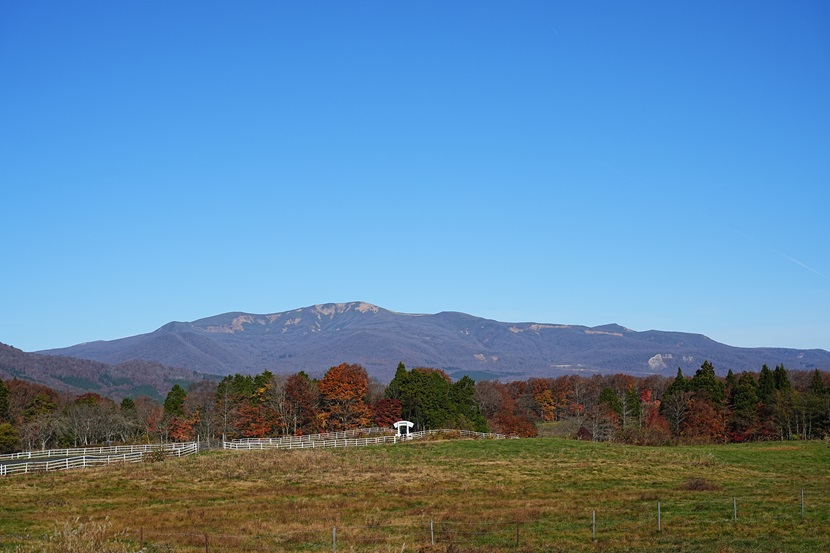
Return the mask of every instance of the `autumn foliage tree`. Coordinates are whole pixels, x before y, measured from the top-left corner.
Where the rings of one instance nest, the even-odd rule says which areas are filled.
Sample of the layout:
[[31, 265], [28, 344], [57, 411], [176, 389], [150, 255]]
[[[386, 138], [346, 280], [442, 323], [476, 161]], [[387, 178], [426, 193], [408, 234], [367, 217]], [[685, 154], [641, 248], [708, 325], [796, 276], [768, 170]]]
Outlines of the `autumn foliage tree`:
[[480, 401], [481, 411], [490, 429], [494, 432], [527, 437], [537, 436], [536, 425], [524, 415], [515, 398], [516, 394], [524, 396], [526, 391], [523, 387], [512, 387], [497, 381], [481, 381], [475, 384], [475, 388]]
[[361, 365], [343, 363], [328, 370], [318, 385], [321, 399], [322, 409], [319, 415], [320, 425], [325, 431], [338, 431], [368, 426], [372, 419], [370, 410], [365, 400], [368, 389], [368, 375]]
[[159, 422], [158, 427], [162, 434], [162, 440], [183, 441], [191, 439], [193, 434], [193, 427], [194, 421], [186, 417], [184, 411], [184, 403], [187, 396], [186, 392], [180, 385], [175, 384], [168, 393], [163, 404], [163, 415]]
[[374, 424], [378, 427], [390, 427], [396, 422], [401, 420], [402, 407], [401, 400], [389, 398], [381, 398], [376, 402], [372, 408], [374, 419]]
[[374, 425], [387, 426], [400, 419], [412, 420], [421, 428], [458, 428], [534, 437], [538, 428], [546, 434], [597, 440], [619, 440], [634, 444], [713, 443], [771, 439], [812, 439], [830, 436], [830, 373], [819, 370], [789, 372], [779, 363], [772, 371], [765, 365], [758, 373], [729, 371], [725, 379], [716, 375], [713, 364], [706, 360], [690, 379], [679, 368], [674, 378], [655, 373], [644, 378], [621, 374], [567, 375], [508, 382], [486, 381], [475, 383], [469, 376], [453, 381], [442, 369], [418, 368], [408, 371], [402, 362], [389, 386], [370, 380], [361, 366], [344, 364], [331, 368], [320, 382], [301, 372], [290, 375], [230, 375], [217, 384], [205, 380], [186, 389], [174, 385], [161, 406], [157, 398], [140, 396], [117, 402], [91, 393], [76, 398], [38, 384], [17, 380], [0, 381], [0, 450], [77, 446], [113, 442], [127, 443], [178, 440], [274, 436], [282, 434], [308, 434]]
[[288, 406], [288, 424], [289, 432], [295, 435], [314, 433], [318, 431], [320, 394], [316, 383], [311, 380], [306, 373], [301, 371], [289, 377], [285, 386], [285, 393]]

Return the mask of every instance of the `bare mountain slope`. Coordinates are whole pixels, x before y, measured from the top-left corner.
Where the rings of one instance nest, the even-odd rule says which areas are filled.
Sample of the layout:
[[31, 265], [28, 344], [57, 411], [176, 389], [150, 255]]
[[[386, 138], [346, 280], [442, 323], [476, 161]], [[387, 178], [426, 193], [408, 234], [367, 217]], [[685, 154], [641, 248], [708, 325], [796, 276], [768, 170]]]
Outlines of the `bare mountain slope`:
[[471, 373], [481, 377], [509, 379], [549, 376], [578, 371], [583, 372], [673, 375], [680, 366], [687, 374], [697, 369], [706, 358], [712, 361], [719, 372], [759, 369], [765, 363], [771, 366], [783, 362], [788, 369], [830, 369], [830, 352], [776, 348], [738, 348], [721, 344], [699, 334], [656, 331], [637, 332], [615, 324], [595, 327], [530, 323], [505, 323], [455, 312], [421, 315], [395, 313], [366, 303], [325, 304], [274, 314], [227, 313], [187, 323], [172, 322], [151, 333], [111, 341], [87, 343], [42, 353], [70, 356], [117, 364], [136, 358], [218, 375], [259, 372], [266, 369], [276, 372], [304, 371], [319, 376], [329, 367], [344, 362], [361, 363], [371, 374], [383, 381], [390, 381], [399, 360], [411, 367], [420, 366], [443, 368], [451, 373]]

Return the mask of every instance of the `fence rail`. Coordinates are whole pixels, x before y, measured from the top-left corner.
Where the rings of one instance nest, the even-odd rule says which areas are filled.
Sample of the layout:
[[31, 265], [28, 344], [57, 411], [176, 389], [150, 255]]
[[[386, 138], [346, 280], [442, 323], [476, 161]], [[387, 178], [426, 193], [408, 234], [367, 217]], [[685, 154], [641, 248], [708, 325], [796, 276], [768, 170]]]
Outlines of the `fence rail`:
[[263, 449], [295, 449], [318, 448], [356, 447], [363, 446], [396, 443], [401, 439], [395, 435], [388, 435], [386, 436], [381, 436], [362, 438], [324, 439], [310, 441], [306, 440], [298, 441], [283, 440], [277, 441], [261, 440], [242, 443], [224, 442], [224, 449], [244, 450]]
[[476, 432], [464, 430], [442, 429], [420, 431], [411, 433], [407, 436], [399, 436], [389, 429], [383, 428], [368, 428], [343, 432], [292, 437], [270, 438], [252, 438], [227, 441], [223, 442], [223, 448], [236, 450], [271, 449], [291, 449], [355, 447], [384, 444], [392, 444], [408, 440], [424, 439], [433, 436], [461, 437], [479, 439], [505, 439], [509, 436], [501, 434]]
[[253, 443], [257, 444], [261, 443], [276, 444], [318, 441], [327, 440], [357, 438], [371, 437], [377, 435], [391, 435], [395, 434], [395, 430], [385, 427], [370, 427], [337, 432], [331, 432], [305, 435], [295, 436], [285, 436], [270, 438], [245, 438], [228, 440], [224, 443], [241, 444]]
[[45, 450], [39, 450], [29, 451], [0, 455], [0, 461], [26, 459], [94, 455], [105, 455], [129, 453], [158, 451], [161, 450], [166, 451], [186, 448], [195, 442], [176, 442], [174, 443], [126, 445], [86, 447], [82, 448], [65, 448]]
[[466, 430], [442, 429], [435, 430], [430, 430], [413, 432], [409, 435], [414, 439], [419, 439], [427, 436], [440, 435], [451, 435], [456, 434], [462, 437], [477, 439], [506, 439], [516, 437], [495, 433], [485, 433]]
[[[115, 448], [83, 448], [88, 450], [88, 454], [77, 456], [71, 456], [79, 450], [68, 449], [48, 450], [53, 452], [52, 457], [61, 457], [61, 458], [42, 461], [34, 461], [18, 462], [21, 459], [27, 459], [31, 457], [16, 457], [17, 462], [0, 464], [0, 476], [85, 468], [115, 463], [142, 462], [146, 453], [162, 452], [167, 456], [179, 457], [198, 453], [198, 445], [195, 441], [182, 443], [132, 446], [138, 449], [128, 452], [129, 446], [118, 446], [122, 451], [107, 453], [106, 450]], [[43, 458], [42, 454], [31, 458]], [[105, 450], [99, 454], [97, 450]], [[93, 454], [90, 450], [94, 450], [96, 454]], [[69, 452], [68, 456], [64, 452]]]

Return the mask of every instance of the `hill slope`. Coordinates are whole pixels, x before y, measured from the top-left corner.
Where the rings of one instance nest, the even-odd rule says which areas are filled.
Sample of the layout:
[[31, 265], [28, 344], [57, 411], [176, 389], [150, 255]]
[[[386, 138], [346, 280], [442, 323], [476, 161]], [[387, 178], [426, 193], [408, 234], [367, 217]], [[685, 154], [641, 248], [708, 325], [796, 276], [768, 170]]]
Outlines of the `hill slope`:
[[465, 373], [478, 378], [522, 379], [533, 376], [549, 376], [578, 371], [606, 373], [657, 374], [673, 375], [680, 366], [687, 374], [697, 369], [706, 358], [712, 361], [719, 372], [761, 369], [762, 364], [784, 363], [788, 369], [830, 369], [830, 355], [827, 351], [772, 348], [738, 348], [721, 344], [699, 334], [656, 331], [636, 332], [616, 324], [593, 327], [528, 323], [505, 323], [455, 312], [421, 315], [395, 313], [364, 302], [323, 304], [275, 314], [226, 313], [188, 323], [172, 322], [151, 333], [116, 340], [92, 342], [46, 352], [115, 364], [141, 359], [213, 374], [252, 373], [267, 369], [273, 372], [292, 372], [303, 370], [312, 375], [321, 375], [328, 367], [344, 362], [361, 363], [372, 375], [387, 383], [400, 360], [410, 367], [425, 366], [445, 369], [456, 376]]
[[7, 380], [14, 378], [36, 382], [50, 387], [56, 390], [79, 394], [94, 392], [113, 398], [134, 397], [140, 394], [162, 399], [174, 384], [189, 382], [203, 379], [191, 370], [164, 366], [156, 362], [140, 360], [132, 360], [113, 365], [87, 359], [27, 353], [13, 347], [0, 343], [0, 378]]

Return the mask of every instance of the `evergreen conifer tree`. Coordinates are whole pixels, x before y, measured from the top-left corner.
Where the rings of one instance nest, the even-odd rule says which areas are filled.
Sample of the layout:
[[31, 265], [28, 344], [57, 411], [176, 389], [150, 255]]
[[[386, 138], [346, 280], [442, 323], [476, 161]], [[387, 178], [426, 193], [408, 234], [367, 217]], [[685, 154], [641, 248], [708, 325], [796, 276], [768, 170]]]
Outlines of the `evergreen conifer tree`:
[[725, 388], [724, 383], [719, 380], [716, 375], [712, 363], [706, 360], [697, 371], [689, 383], [689, 389], [702, 398], [710, 400], [717, 405], [722, 405], [725, 398]]
[[677, 373], [676, 377], [665, 391], [664, 396], [670, 396], [675, 394], [684, 392], [688, 390], [688, 380], [684, 376], [680, 367], [678, 367]]
[[735, 389], [737, 385], [738, 379], [734, 374], [730, 367], [726, 376], [725, 381], [725, 388], [727, 403], [731, 406], [734, 402]]
[[136, 406], [134, 400], [128, 397], [122, 399], [120, 405], [120, 409], [122, 413], [128, 411], [132, 412], [136, 411]]
[[165, 414], [180, 416], [183, 415], [183, 405], [186, 395], [185, 390], [180, 385], [175, 384], [167, 395], [163, 406]]
[[399, 362], [395, 375], [385, 390], [385, 398], [401, 400], [402, 398], [402, 394], [408, 380], [408, 374], [405, 366], [403, 362]]
[[776, 390], [783, 392], [789, 392], [792, 388], [788, 376], [788, 374], [783, 364], [777, 365], [773, 373], [775, 384]]
[[9, 397], [10, 393], [8, 388], [1, 378], [0, 381], [0, 423], [8, 421], [10, 417], [9, 412]]
[[757, 393], [759, 398], [763, 403], [768, 404], [772, 402], [776, 388], [775, 383], [775, 378], [772, 372], [765, 363], [764, 364], [758, 378], [758, 389]]
[[809, 392], [814, 395], [819, 396], [823, 396], [825, 393], [825, 386], [820, 371], [817, 369], [815, 369], [811, 380], [809, 386]]
[[475, 381], [466, 375], [451, 385], [449, 395], [453, 411], [453, 426], [462, 429], [467, 429], [482, 432], [488, 432], [486, 419], [482, 414], [479, 409], [475, 388]]
[[759, 401], [757, 394], [757, 384], [752, 374], [748, 372], [743, 372], [738, 380], [734, 390], [733, 403], [732, 427], [734, 431], [741, 433], [745, 432], [753, 426], [757, 420], [757, 409]]
[[624, 404], [627, 415], [627, 425], [640, 427], [642, 419], [642, 408], [636, 388], [632, 386], [626, 390], [624, 398]]
[[607, 404], [622, 420], [622, 415], [623, 405], [613, 388], [607, 387], [601, 391], [598, 401], [599, 404]]

